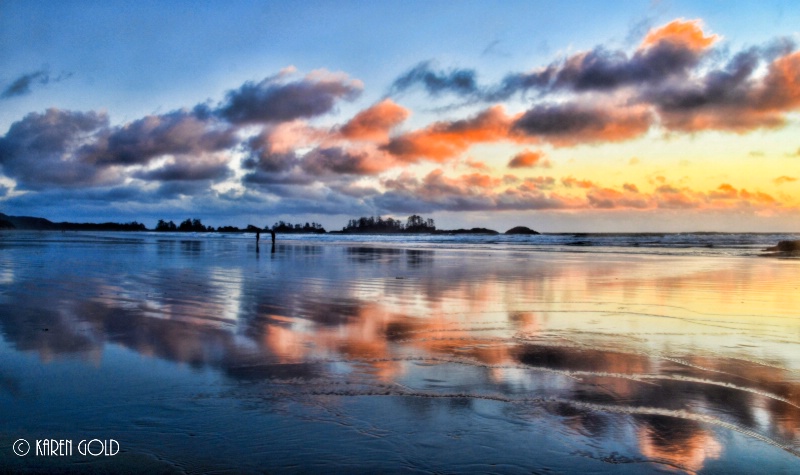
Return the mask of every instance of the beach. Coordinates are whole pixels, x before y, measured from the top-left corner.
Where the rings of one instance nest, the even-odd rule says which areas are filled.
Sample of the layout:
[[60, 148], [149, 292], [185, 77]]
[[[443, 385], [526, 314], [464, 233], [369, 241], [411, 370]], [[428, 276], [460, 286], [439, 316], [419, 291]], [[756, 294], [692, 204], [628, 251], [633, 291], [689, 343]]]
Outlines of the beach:
[[[526, 245], [549, 237], [526, 236], [510, 242], [433, 242], [386, 237], [377, 240], [280, 236], [275, 247], [248, 234], [40, 232], [0, 231], [0, 468], [7, 471], [212, 472], [253, 473], [443, 473], [791, 473], [800, 469], [800, 260], [758, 256], [755, 245], [742, 252], [716, 245], [687, 250], [626, 243], [609, 246]], [[81, 455], [76, 449], [81, 439], [118, 442], [116, 455]], [[69, 455], [36, 455], [36, 440], [73, 441]], [[31, 453], [18, 457], [10, 447], [21, 438], [31, 444]]]

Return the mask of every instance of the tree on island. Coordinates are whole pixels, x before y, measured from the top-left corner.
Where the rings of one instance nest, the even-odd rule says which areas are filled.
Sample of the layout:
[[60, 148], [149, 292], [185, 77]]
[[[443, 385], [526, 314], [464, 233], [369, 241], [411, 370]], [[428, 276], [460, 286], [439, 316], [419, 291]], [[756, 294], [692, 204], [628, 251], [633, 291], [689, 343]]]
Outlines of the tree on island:
[[176, 231], [177, 227], [173, 221], [166, 222], [162, 219], [160, 219], [157, 224], [155, 230], [158, 231]]
[[196, 232], [213, 231], [213, 227], [207, 227], [202, 224], [201, 219], [187, 219], [181, 222], [177, 227], [173, 221], [166, 222], [162, 219], [158, 221], [155, 230], [158, 231], [169, 231], [192, 232]]
[[430, 218], [425, 220], [418, 215], [413, 215], [408, 217], [406, 227], [406, 232], [432, 232], [436, 230], [434, 220]]
[[403, 225], [402, 221], [391, 218], [384, 219], [380, 216], [376, 217], [363, 217], [349, 220], [348, 225], [343, 228], [341, 232], [348, 233], [401, 233], [405, 232], [414, 233], [419, 233], [434, 232], [436, 229], [433, 219], [424, 219], [417, 215], [413, 215], [407, 218], [407, 224]]
[[320, 234], [326, 232], [324, 228], [319, 223], [313, 222], [311, 223], [307, 222], [303, 225], [299, 223], [295, 224], [287, 223], [283, 221], [280, 221], [275, 223], [272, 227], [266, 226], [264, 229], [269, 232], [270, 229], [276, 233], [316, 233]]

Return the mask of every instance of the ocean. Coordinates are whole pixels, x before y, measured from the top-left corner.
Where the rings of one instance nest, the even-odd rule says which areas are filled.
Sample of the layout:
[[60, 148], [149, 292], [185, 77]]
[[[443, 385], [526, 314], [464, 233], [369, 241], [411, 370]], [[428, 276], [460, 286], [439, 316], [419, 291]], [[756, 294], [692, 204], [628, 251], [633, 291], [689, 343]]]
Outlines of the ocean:
[[530, 236], [480, 235], [279, 235], [275, 247], [263, 236], [258, 247], [253, 234], [44, 232], [4, 231], [0, 241], [0, 470], [14, 472], [217, 473], [795, 473], [800, 468], [800, 258], [766, 255], [764, 249], [799, 234], [550, 234]]

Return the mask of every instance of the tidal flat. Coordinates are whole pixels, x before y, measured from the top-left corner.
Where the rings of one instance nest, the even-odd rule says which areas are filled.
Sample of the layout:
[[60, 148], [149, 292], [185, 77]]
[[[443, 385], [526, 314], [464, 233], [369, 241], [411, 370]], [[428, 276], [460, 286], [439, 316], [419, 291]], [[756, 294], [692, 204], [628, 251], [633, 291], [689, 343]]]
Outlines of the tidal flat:
[[[800, 459], [800, 260], [721, 254], [666, 253], [623, 247], [599, 252], [485, 244], [406, 243], [403, 237], [373, 243], [334, 238], [324, 241], [280, 238], [274, 248], [247, 235], [157, 233], [25, 232], [0, 232], [0, 470], [17, 472], [294, 473], [798, 473]], [[120, 452], [114, 455], [36, 455], [36, 440], [118, 441]], [[32, 444], [31, 452], [19, 457], [11, 448], [20, 438]]]

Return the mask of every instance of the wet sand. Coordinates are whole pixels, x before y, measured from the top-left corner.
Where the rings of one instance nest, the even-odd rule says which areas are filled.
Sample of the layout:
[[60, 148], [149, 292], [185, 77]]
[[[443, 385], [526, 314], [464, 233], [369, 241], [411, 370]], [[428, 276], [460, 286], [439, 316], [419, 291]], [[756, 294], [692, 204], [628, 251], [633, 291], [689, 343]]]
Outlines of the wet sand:
[[[529, 252], [448, 248], [420, 250], [393, 245], [278, 243], [274, 251], [238, 236], [11, 232], [0, 235], [0, 456], [3, 470], [207, 472], [473, 472], [477, 473], [588, 472], [788, 473], [800, 471], [800, 261], [761, 258]], [[122, 449], [116, 456], [16, 457], [10, 446], [19, 439], [115, 439]]]

